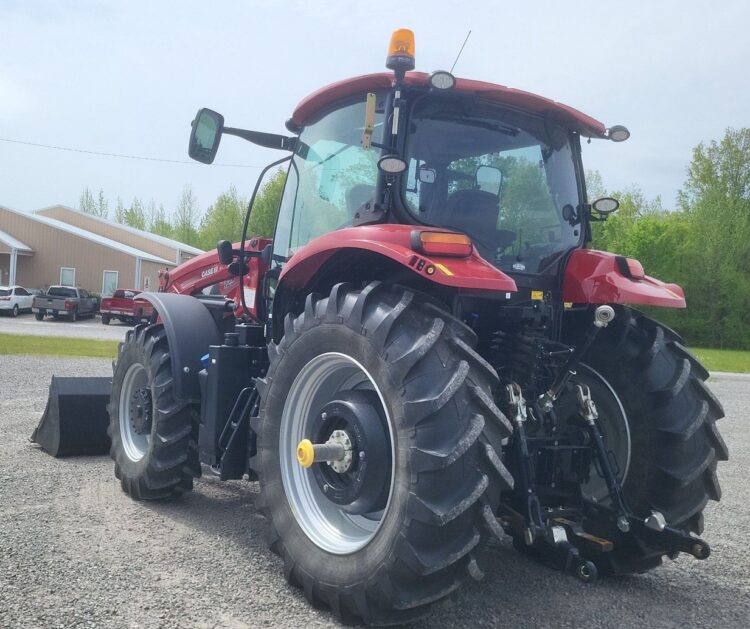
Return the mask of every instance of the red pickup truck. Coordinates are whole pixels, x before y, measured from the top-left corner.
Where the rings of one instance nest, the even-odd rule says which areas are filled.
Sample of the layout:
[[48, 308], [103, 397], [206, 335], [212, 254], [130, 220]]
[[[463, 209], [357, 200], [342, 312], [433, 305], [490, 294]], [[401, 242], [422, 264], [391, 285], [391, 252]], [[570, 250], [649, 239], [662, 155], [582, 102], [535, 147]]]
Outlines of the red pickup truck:
[[149, 303], [136, 298], [141, 291], [133, 289], [117, 289], [112, 297], [108, 297], [102, 298], [100, 306], [101, 321], [104, 325], [108, 325], [112, 319], [117, 319], [123, 322], [135, 324], [150, 317], [152, 309]]

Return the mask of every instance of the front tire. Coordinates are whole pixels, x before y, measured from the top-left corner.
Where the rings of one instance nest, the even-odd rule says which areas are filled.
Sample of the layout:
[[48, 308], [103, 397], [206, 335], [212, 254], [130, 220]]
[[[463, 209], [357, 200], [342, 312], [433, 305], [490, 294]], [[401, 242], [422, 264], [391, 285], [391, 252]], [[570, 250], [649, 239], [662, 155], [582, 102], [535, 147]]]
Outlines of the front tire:
[[11, 316], [14, 318], [16, 318], [18, 316], [19, 312], [19, 308], [17, 304], [15, 305], [14, 305], [11, 312]]
[[[269, 345], [270, 367], [266, 378], [257, 382], [262, 398], [260, 419], [254, 424], [258, 434], [258, 454], [251, 463], [259, 475], [261, 493], [259, 505], [270, 521], [272, 549], [284, 558], [286, 579], [303, 589], [310, 603], [328, 606], [341, 620], [382, 624], [408, 621], [425, 615], [431, 604], [453, 592], [468, 576], [480, 577], [477, 560], [488, 537], [502, 534], [494, 516], [501, 491], [512, 487], [512, 478], [499, 459], [501, 443], [512, 431], [508, 422], [492, 401], [492, 389], [497, 383], [496, 373], [472, 348], [476, 339], [471, 331], [423, 295], [373, 282], [360, 291], [342, 283], [334, 287], [329, 297], [308, 296], [303, 314], [287, 317], [281, 343]], [[352, 517], [355, 503], [327, 500], [319, 481], [321, 476], [337, 481], [324, 461], [305, 471], [294, 459], [297, 439], [313, 429], [328, 401], [370, 396], [387, 436], [389, 456], [363, 458], [376, 464], [369, 470], [387, 481], [380, 499], [369, 504], [375, 511]]]
[[101, 317], [101, 321], [103, 325], [109, 325], [110, 321], [110, 316], [108, 315], [102, 315]]
[[41, 321], [44, 319], [45, 315], [46, 314], [42, 311], [40, 311], [35, 313], [35, 318], [37, 321]]
[[110, 454], [115, 463], [115, 476], [120, 480], [123, 491], [135, 499], [144, 500], [173, 498], [191, 490], [193, 486], [193, 479], [201, 475], [197, 444], [198, 417], [195, 409], [174, 399], [170, 352], [166, 333], [161, 323], [128, 330], [125, 342], [121, 345], [114, 373], [111, 399], [109, 407], [110, 421], [108, 431], [111, 441]]

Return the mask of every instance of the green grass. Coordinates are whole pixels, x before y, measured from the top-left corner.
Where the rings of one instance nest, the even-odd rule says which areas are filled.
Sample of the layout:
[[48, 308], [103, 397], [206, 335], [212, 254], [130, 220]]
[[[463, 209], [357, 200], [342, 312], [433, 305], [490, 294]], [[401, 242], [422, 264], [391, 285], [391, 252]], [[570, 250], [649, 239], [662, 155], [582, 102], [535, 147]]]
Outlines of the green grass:
[[63, 356], [114, 358], [117, 352], [118, 342], [86, 339], [23, 335], [0, 334], [0, 354]]
[[[118, 342], [97, 340], [40, 336], [0, 334], [0, 354], [68, 356], [112, 358], [116, 356]], [[691, 350], [704, 365], [711, 371], [724, 371], [750, 373], [750, 351], [691, 348]]]
[[690, 348], [690, 350], [703, 364], [710, 371], [722, 371], [746, 373], [750, 373], [750, 351], [734, 350], [708, 349], [698, 348]]

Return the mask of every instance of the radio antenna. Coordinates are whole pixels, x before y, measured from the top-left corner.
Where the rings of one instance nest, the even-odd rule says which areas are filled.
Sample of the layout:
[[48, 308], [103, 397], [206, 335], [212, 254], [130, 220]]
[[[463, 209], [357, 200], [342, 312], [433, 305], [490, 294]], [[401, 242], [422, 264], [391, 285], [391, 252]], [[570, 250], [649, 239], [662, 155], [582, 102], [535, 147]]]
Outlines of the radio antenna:
[[465, 39], [452, 66], [449, 73], [453, 74], [453, 71], [457, 63], [472, 32], [473, 31], [469, 30]]

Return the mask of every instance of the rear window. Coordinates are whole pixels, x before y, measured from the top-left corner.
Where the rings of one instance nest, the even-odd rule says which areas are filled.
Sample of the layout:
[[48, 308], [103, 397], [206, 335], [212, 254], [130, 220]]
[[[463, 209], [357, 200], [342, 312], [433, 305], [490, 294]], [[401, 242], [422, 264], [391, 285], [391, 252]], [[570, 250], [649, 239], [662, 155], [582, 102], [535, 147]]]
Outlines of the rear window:
[[48, 296], [65, 297], [71, 297], [75, 298], [77, 295], [75, 289], [63, 287], [50, 287], [47, 293]]
[[11, 293], [10, 289], [0, 289], [0, 296], [9, 296]]

